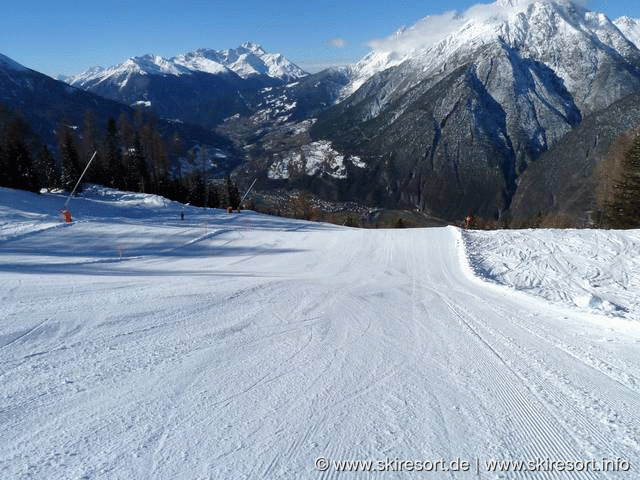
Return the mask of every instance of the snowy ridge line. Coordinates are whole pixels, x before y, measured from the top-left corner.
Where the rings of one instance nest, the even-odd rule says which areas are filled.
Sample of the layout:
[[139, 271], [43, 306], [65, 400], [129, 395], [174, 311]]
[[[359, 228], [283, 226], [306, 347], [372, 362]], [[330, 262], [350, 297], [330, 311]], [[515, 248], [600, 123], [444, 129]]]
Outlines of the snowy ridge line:
[[66, 82], [74, 86], [84, 87], [91, 84], [112, 83], [120, 88], [125, 87], [133, 75], [168, 75], [173, 76], [190, 75], [197, 72], [215, 75], [235, 74], [244, 79], [263, 75], [286, 82], [307, 76], [306, 72], [279, 53], [268, 53], [260, 45], [249, 42], [245, 43], [235, 49], [217, 50], [204, 48], [185, 53], [169, 58], [154, 54], [132, 57], [120, 64], [105, 68], [98, 66], [92, 67], [79, 74], [63, 77]]

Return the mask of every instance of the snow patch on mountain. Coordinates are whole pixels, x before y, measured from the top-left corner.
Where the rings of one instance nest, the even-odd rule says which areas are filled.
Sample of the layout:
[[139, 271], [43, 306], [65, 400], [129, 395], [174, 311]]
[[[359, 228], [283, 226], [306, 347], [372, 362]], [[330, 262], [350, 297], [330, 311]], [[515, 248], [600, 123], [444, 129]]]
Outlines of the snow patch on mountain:
[[635, 19], [628, 17], [624, 16], [617, 19], [613, 22], [624, 35], [630, 41], [637, 47], [640, 48], [640, 19]]
[[176, 75], [189, 74], [190, 70], [179, 65], [158, 55], [146, 55], [135, 59], [129, 59], [124, 65], [133, 72], [144, 74], [163, 75]]
[[191, 71], [196, 71], [214, 74], [221, 74], [228, 73], [229, 69], [220, 63], [207, 57], [206, 55], [199, 55], [194, 52], [190, 54], [177, 55], [174, 59], [174, 63], [184, 67]]
[[366, 166], [359, 157], [353, 156], [347, 157], [334, 149], [330, 141], [322, 140], [303, 145], [298, 149], [290, 151], [280, 155], [270, 166], [268, 172], [268, 177], [273, 180], [282, 179], [291, 179], [301, 175], [307, 175], [311, 176], [324, 174], [339, 179], [347, 178], [347, 173], [345, 163], [345, 159], [351, 161], [356, 167], [363, 168]]
[[119, 79], [120, 86], [126, 85], [132, 75], [181, 75], [190, 74], [191, 70], [186, 67], [171, 61], [167, 60], [160, 56], [151, 54], [142, 56], [131, 58], [119, 65], [105, 68], [99, 66], [93, 67], [82, 73], [76, 76], [66, 78], [67, 83], [81, 86], [86, 83], [97, 81], [97, 83], [115, 78]]

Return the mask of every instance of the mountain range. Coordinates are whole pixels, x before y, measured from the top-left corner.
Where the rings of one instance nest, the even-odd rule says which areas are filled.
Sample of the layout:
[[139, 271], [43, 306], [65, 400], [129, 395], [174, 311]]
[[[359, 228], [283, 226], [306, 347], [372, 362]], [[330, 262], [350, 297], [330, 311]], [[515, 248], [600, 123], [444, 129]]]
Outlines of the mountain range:
[[[136, 113], [134, 109], [126, 105], [77, 88], [26, 67], [0, 54], [0, 104], [21, 115], [42, 143], [49, 146], [52, 152], [57, 152], [57, 133], [63, 124], [77, 130], [86, 119], [87, 112], [91, 112], [97, 123], [105, 130], [109, 118], [116, 120], [123, 115], [133, 120]], [[196, 125], [164, 119], [158, 119], [156, 126], [159, 132], [169, 141], [177, 136], [181, 139], [184, 155], [190, 148], [204, 146], [219, 158], [224, 158], [228, 164], [220, 166], [223, 172], [236, 165], [239, 157], [230, 141], [215, 132]]]
[[[640, 22], [625, 16], [612, 21], [604, 14], [590, 11], [583, 4], [560, 0], [498, 0], [495, 4], [475, 6], [464, 12], [429, 16], [387, 38], [371, 42], [372, 51], [355, 64], [310, 75], [279, 54], [268, 53], [259, 45], [250, 42], [231, 50], [200, 49], [168, 59], [153, 54], [132, 58], [112, 68], [94, 67], [81, 74], [65, 78], [73, 95], [81, 97], [78, 88], [125, 106], [150, 109], [163, 119], [197, 125], [234, 141], [239, 176], [259, 178], [258, 188], [304, 188], [330, 200], [355, 200], [379, 206], [410, 209], [451, 221], [471, 213], [488, 218], [524, 217], [558, 209], [564, 177], [588, 178], [598, 162], [590, 153], [569, 162], [565, 145], [597, 134], [600, 158], [616, 136], [638, 125], [630, 98], [640, 93]], [[26, 75], [11, 60], [1, 57], [0, 65], [15, 76]], [[577, 181], [574, 187], [588, 196], [593, 184]], [[612, 115], [619, 115], [615, 128], [602, 128], [601, 122], [610, 122]], [[572, 211], [579, 216], [575, 202]]]
[[[508, 209], [520, 176], [533, 162], [590, 114], [602, 110], [621, 98], [640, 90], [640, 51], [606, 15], [592, 12], [575, 3], [517, 1], [509, 0], [469, 10], [465, 14], [431, 18], [380, 43], [380, 47], [355, 66], [353, 93], [332, 108], [322, 113], [312, 129], [313, 138], [329, 139], [341, 150], [361, 156], [388, 190], [386, 196], [394, 202], [452, 219], [471, 213], [497, 218]], [[384, 59], [394, 59], [398, 64], [370, 75]], [[435, 26], [441, 26], [441, 35], [432, 35]]]
[[248, 42], [235, 49], [220, 50], [200, 49], [168, 59], [152, 54], [130, 58], [121, 64], [107, 68], [93, 67], [78, 75], [62, 78], [71, 85], [130, 106], [140, 106], [152, 109], [159, 116], [197, 124], [206, 128], [211, 128], [230, 115], [249, 113], [245, 97], [251, 93], [262, 88], [289, 83], [307, 74], [280, 54], [267, 52], [258, 44]]

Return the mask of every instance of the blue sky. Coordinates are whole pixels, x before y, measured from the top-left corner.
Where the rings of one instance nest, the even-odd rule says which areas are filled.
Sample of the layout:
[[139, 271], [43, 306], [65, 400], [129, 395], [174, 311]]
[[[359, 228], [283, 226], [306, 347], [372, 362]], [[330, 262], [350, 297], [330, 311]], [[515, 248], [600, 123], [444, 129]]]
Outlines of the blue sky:
[[[368, 53], [367, 42], [386, 37], [404, 25], [409, 26], [425, 16], [452, 10], [463, 11], [474, 4], [487, 2], [452, 0], [417, 1], [413, 0], [312, 0], [308, 2], [297, 0], [185, 0], [179, 1], [157, 0], [21, 0], [0, 0], [0, 52], [26, 66], [52, 76], [80, 72], [93, 65], [107, 66], [120, 63], [129, 57], [152, 53], [168, 57], [203, 47], [216, 49], [233, 48], [246, 41], [261, 43], [267, 51], [282, 53], [293, 62], [310, 71], [317, 71], [326, 66], [353, 62]], [[640, 19], [640, 2], [627, 0], [586, 0], [590, 9], [605, 12], [611, 19], [624, 15]]]

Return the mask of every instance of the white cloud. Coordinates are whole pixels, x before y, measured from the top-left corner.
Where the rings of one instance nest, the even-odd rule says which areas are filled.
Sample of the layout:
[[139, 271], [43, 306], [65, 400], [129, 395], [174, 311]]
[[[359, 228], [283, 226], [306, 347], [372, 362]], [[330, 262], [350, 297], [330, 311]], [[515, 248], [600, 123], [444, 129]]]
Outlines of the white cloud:
[[[469, 22], [479, 23], [493, 19], [498, 20], [505, 19], [514, 13], [526, 10], [529, 5], [540, 0], [499, 0], [494, 3], [488, 4], [478, 4], [471, 7], [463, 13], [452, 11], [437, 15], [430, 15], [420, 20], [414, 25], [408, 28], [404, 27], [390, 37], [370, 41], [367, 45], [373, 50], [380, 53], [388, 53], [398, 57], [404, 56], [420, 50], [427, 49], [445, 39], [460, 29]], [[554, 0], [560, 3], [569, 2], [583, 6], [587, 0]]]
[[357, 60], [355, 57], [351, 59], [334, 59], [336, 60], [328, 59], [318, 59], [313, 62], [302, 62], [296, 63], [306, 71], [310, 73], [316, 73], [329, 68], [336, 68], [345, 67], [353, 64]]
[[404, 27], [391, 36], [384, 39], [379, 39], [373, 40], [368, 43], [369, 47], [378, 52], [394, 52], [400, 55], [407, 54], [419, 49], [427, 48], [442, 40], [459, 28], [464, 23], [464, 19], [457, 13], [453, 11], [438, 15], [434, 15], [423, 18], [410, 28]]
[[329, 45], [336, 48], [344, 48], [347, 44], [347, 43], [344, 39], [340, 38], [335, 38], [328, 41]]

